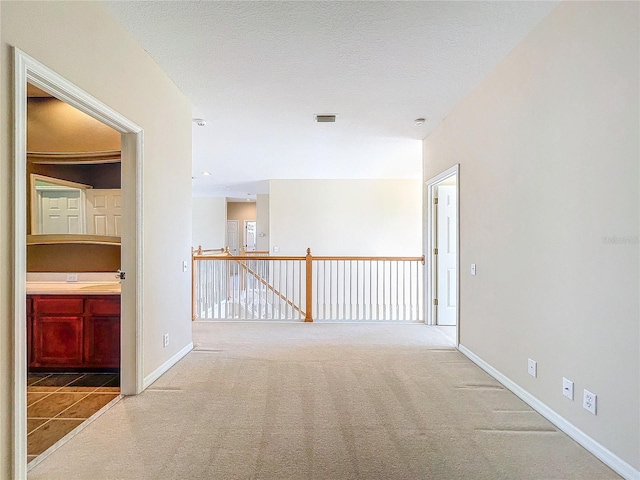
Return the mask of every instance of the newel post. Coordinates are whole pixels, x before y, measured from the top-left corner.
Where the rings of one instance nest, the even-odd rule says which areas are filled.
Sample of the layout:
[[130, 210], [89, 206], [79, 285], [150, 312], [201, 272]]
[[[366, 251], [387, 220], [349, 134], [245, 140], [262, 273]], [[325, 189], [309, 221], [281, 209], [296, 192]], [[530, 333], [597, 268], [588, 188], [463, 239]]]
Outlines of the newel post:
[[306, 257], [306, 305], [305, 322], [313, 322], [312, 311], [312, 260], [311, 249], [308, 247]]

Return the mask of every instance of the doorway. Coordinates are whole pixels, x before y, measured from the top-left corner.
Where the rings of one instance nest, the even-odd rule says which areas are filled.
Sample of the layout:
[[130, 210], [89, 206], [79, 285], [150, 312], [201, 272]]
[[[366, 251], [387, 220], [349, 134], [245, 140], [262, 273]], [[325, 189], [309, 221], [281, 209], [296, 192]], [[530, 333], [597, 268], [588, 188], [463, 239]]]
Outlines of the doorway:
[[53, 450], [52, 446], [83, 425], [98, 412], [120, 398], [120, 285], [114, 274], [122, 268], [119, 224], [121, 216], [121, 136], [119, 132], [27, 82], [27, 218], [27, 414], [27, 460], [29, 469], [44, 459]]
[[459, 211], [458, 207], [459, 191], [459, 166], [457, 165], [426, 182], [427, 220], [426, 244], [427, 260], [427, 276], [429, 280], [426, 294], [427, 300], [427, 324], [443, 327], [458, 345], [459, 317], [459, 310], [458, 306], [459, 294], [458, 290], [459, 280]]
[[256, 250], [256, 238], [257, 222], [254, 220], [244, 220], [244, 250], [252, 252]]
[[227, 220], [226, 237], [226, 245], [229, 249], [230, 252], [234, 255], [238, 255], [239, 238], [238, 233], [239, 228], [239, 224], [238, 220]]
[[27, 478], [27, 414], [26, 410], [27, 364], [27, 275], [27, 181], [27, 148], [26, 137], [27, 115], [27, 83], [31, 84], [119, 132], [121, 140], [122, 176], [122, 196], [125, 203], [136, 207], [123, 211], [121, 240], [122, 250], [121, 261], [122, 269], [127, 272], [127, 281], [121, 284], [121, 338], [120, 342], [121, 394], [138, 394], [142, 389], [143, 375], [142, 366], [142, 295], [142, 223], [142, 129], [138, 126], [15, 47], [14, 52], [14, 207], [14, 294], [13, 298], [14, 330], [13, 426], [12, 431], [13, 446], [12, 467], [14, 478]]

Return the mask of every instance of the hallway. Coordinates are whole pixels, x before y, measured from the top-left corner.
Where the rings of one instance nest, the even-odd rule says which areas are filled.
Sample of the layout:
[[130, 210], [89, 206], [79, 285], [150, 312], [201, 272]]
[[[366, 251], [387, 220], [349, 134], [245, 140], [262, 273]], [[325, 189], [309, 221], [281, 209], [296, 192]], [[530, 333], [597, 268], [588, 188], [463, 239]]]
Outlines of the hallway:
[[450, 339], [436, 328], [422, 325], [286, 324], [211, 323], [194, 322], [194, 350], [141, 395], [124, 398], [29, 473], [31, 480], [50, 479], [333, 479], [616, 479], [616, 474], [455, 350]]

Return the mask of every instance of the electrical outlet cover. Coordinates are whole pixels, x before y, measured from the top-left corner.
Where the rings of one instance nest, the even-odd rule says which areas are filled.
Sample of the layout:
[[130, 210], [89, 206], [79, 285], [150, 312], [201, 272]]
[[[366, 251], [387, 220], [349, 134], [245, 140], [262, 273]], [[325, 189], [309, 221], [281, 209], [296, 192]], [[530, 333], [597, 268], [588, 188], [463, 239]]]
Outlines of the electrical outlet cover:
[[583, 399], [583, 406], [586, 410], [595, 415], [597, 414], [597, 395], [585, 389], [584, 388]]
[[536, 361], [529, 358], [528, 361], [528, 372], [531, 376], [536, 377], [537, 377], [537, 363]]

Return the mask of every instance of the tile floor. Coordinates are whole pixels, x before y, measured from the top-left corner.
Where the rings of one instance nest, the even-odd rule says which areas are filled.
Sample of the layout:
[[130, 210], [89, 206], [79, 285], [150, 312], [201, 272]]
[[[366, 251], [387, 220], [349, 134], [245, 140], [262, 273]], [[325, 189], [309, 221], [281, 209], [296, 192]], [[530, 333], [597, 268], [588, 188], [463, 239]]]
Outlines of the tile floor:
[[27, 428], [28, 432], [27, 443], [28, 461], [29, 463], [107, 404], [120, 395], [119, 374], [93, 374], [65, 373], [48, 374], [29, 373], [27, 383]]

